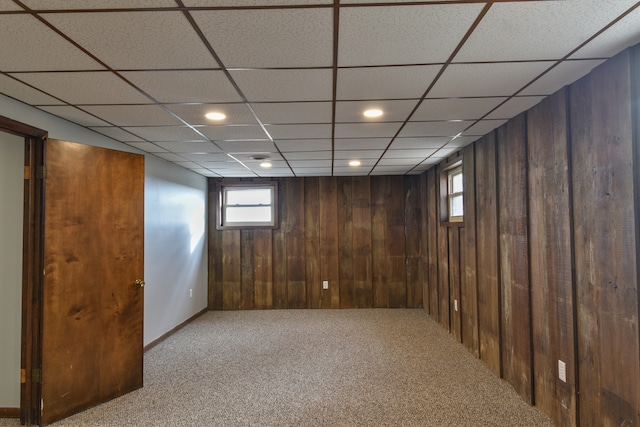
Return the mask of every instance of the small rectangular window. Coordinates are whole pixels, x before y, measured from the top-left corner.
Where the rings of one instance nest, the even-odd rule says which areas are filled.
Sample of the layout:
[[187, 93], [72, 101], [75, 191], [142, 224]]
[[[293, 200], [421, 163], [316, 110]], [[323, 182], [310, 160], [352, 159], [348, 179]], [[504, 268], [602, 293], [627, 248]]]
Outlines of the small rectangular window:
[[448, 171], [447, 172], [447, 187], [448, 209], [448, 218], [449, 222], [463, 222], [463, 182], [462, 165]]
[[219, 201], [217, 229], [239, 228], [276, 228], [277, 220], [277, 183], [265, 184], [246, 184], [238, 183], [218, 185], [218, 195]]

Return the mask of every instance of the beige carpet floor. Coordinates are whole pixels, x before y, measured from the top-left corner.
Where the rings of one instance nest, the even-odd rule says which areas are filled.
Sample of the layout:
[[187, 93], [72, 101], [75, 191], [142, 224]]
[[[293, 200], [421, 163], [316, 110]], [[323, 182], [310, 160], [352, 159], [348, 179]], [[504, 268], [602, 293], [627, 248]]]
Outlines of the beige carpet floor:
[[[506, 382], [500, 380], [421, 310], [399, 309], [362, 309], [358, 310], [310, 310], [207, 312], [145, 354], [145, 388], [54, 424], [58, 427], [69, 426], [553, 426], [551, 421], [520, 398]], [[0, 420], [0, 426], [16, 426], [17, 420]]]

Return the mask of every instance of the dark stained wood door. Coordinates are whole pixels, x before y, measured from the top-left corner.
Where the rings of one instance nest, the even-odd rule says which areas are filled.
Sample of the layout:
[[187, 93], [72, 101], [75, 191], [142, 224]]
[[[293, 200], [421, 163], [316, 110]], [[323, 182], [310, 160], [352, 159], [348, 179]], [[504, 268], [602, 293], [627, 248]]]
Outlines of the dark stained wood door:
[[50, 423], [142, 387], [143, 375], [143, 289], [136, 286], [135, 281], [143, 278], [144, 206], [144, 156], [79, 144], [49, 139], [46, 144], [44, 263], [42, 345], [42, 425]]

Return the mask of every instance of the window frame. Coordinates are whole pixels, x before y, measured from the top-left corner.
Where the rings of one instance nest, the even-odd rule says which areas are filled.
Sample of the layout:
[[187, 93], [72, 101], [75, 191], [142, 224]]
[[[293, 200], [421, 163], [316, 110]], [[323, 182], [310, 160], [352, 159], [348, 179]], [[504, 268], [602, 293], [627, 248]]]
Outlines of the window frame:
[[[242, 230], [265, 229], [276, 229], [279, 227], [278, 204], [278, 186], [276, 181], [270, 181], [268, 182], [246, 182], [222, 183], [220, 182], [216, 184], [216, 194], [217, 198], [216, 209], [216, 230]], [[250, 206], [270, 206], [272, 219], [269, 223], [265, 222], [248, 222], [234, 223], [230, 225], [225, 222], [226, 192], [235, 189], [252, 189], [250, 188], [263, 189], [267, 188], [271, 190], [272, 198], [270, 205], [247, 205]]]
[[462, 196], [464, 210], [464, 172], [463, 161], [461, 153], [460, 152], [443, 162], [438, 166], [439, 186], [438, 205], [440, 225], [446, 227], [464, 227], [464, 212], [462, 216], [455, 217], [451, 217], [450, 213], [450, 174], [459, 170], [462, 175], [463, 183], [463, 191], [458, 193], [451, 194], [453, 196]]
[[[464, 205], [464, 178], [462, 164], [446, 170], [447, 176], [447, 216], [448, 222], [453, 223], [459, 223], [464, 222], [464, 208], [463, 209], [463, 214], [455, 216], [452, 213], [452, 203], [455, 198], [460, 197], [462, 198], [463, 207]], [[457, 192], [453, 192], [453, 178], [458, 175], [462, 176], [461, 177], [463, 182], [462, 187], [462, 191]]]

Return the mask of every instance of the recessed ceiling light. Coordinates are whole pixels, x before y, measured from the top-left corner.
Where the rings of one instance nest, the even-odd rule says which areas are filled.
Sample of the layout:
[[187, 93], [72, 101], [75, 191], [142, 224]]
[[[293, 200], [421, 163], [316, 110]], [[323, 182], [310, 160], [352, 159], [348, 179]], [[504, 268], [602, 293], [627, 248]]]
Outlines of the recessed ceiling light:
[[373, 118], [382, 116], [383, 115], [383, 111], [379, 109], [369, 109], [371, 110], [367, 110], [363, 113], [365, 117]]
[[222, 120], [226, 118], [226, 115], [222, 113], [218, 112], [210, 112], [206, 114], [205, 113], [205, 117], [211, 120], [218, 120], [216, 121]]
[[356, 167], [361, 165], [361, 162], [357, 160], [353, 160], [349, 162], [349, 165], [353, 167]]
[[272, 163], [271, 163], [267, 161], [260, 163], [260, 167], [265, 168], [270, 168], [272, 167]]

